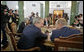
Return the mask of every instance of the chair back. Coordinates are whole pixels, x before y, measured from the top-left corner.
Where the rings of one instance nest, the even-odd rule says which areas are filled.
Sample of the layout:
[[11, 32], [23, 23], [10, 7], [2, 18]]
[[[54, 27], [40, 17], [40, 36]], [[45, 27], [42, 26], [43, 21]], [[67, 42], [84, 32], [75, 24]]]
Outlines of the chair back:
[[11, 39], [12, 44], [15, 52], [16, 50], [17, 52], [17, 44], [14, 36], [13, 33], [10, 33], [9, 35]]
[[83, 33], [79, 33], [81, 34], [74, 34], [67, 37], [62, 37], [58, 38], [63, 40], [64, 38], [64, 40], [75, 41], [83, 42]]
[[17, 43], [16, 39], [14, 35], [14, 33], [10, 33], [9, 35], [11, 39], [12, 44], [14, 49], [14, 51], [32, 51], [36, 50], [40, 51], [40, 48], [39, 47], [35, 47], [28, 49], [18, 49], [17, 47]]
[[54, 39], [55, 47], [55, 51], [58, 51], [58, 48], [61, 47], [65, 47], [74, 48], [83, 49], [83, 33], [79, 34], [77, 34], [71, 35], [67, 37], [56, 38]]
[[17, 28], [16, 23], [13, 22], [11, 25], [12, 32], [15, 33], [17, 32]]

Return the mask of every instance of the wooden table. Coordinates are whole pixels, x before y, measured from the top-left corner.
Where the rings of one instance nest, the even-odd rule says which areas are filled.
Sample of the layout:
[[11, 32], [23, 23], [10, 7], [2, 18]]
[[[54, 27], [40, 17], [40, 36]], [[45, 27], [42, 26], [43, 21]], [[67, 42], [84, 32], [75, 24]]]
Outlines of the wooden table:
[[46, 46], [53, 47], [54, 49], [55, 46], [53, 42], [51, 41], [45, 40], [44, 45]]

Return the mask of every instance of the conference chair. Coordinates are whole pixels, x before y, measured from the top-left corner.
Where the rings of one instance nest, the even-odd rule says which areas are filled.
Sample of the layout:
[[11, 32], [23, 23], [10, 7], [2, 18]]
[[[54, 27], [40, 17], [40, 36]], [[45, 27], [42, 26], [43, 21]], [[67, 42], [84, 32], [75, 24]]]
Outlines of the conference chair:
[[17, 47], [17, 43], [13, 34], [14, 33], [10, 33], [9, 35], [11, 39], [12, 44], [14, 49], [14, 51], [36, 51], [34, 50], [40, 51], [40, 48], [39, 47], [35, 47], [28, 49], [18, 49]]
[[74, 34], [67, 37], [63, 37], [57, 38], [54, 39], [55, 49], [55, 51], [58, 51], [58, 48], [61, 47], [67, 47], [72, 48], [83, 49], [83, 33], [79, 34]]

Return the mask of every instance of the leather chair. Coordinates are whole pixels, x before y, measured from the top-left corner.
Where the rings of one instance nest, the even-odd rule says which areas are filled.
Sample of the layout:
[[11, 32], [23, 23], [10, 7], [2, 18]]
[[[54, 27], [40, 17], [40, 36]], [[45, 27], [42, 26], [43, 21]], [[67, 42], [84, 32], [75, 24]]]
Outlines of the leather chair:
[[83, 33], [79, 34], [74, 34], [67, 37], [63, 37], [57, 38], [54, 39], [55, 49], [55, 51], [58, 51], [58, 48], [61, 47], [65, 47], [74, 48], [83, 49]]

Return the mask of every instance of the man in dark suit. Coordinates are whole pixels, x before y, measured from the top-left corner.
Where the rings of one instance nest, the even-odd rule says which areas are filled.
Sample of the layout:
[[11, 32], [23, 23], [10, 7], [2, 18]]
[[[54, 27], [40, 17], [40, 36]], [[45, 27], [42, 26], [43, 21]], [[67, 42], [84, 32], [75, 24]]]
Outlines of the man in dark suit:
[[1, 44], [3, 45], [2, 48], [6, 48], [8, 44], [6, 33], [5, 27], [6, 29], [6, 25], [8, 22], [8, 7], [5, 5], [1, 5], [1, 30], [3, 34], [3, 36], [2, 34], [3, 38]]
[[35, 13], [33, 12], [31, 12], [31, 16], [29, 17], [30, 19], [30, 24], [33, 24], [33, 18], [35, 18]]
[[19, 17], [18, 10], [15, 10], [14, 16], [15, 18], [15, 22], [18, 27], [19, 20]]
[[48, 26], [48, 21], [46, 17], [44, 20], [44, 26]]
[[29, 25], [30, 22], [28, 18], [26, 18], [23, 20], [25, 21], [20, 24], [17, 32], [20, 33], [22, 33], [24, 28], [28, 25]]
[[12, 30], [11, 25], [14, 21], [15, 24], [15, 18], [13, 12], [13, 10], [11, 8], [8, 13], [9, 20], [8, 25], [8, 27], [12, 33]]
[[30, 25], [25, 27], [23, 31], [23, 35], [22, 35], [20, 40], [18, 42], [17, 47], [20, 49], [26, 49], [31, 48], [35, 46], [39, 46], [40, 47], [41, 46], [43, 49], [44, 47], [43, 48], [40, 44], [44, 41], [42, 40], [45, 40], [47, 37], [47, 35], [43, 34], [40, 29], [43, 25], [43, 21], [44, 22], [42, 18], [38, 17], [40, 18], [34, 18], [33, 20], [33, 24]]
[[56, 23], [57, 27], [56, 25], [56, 30], [53, 30], [52, 33], [51, 37], [51, 41], [54, 41], [54, 38], [59, 38], [60, 36], [65, 37], [69, 36], [73, 34], [79, 34], [81, 32], [79, 30], [73, 29], [70, 28], [66, 26], [66, 20], [63, 18], [61, 18], [57, 20]]

